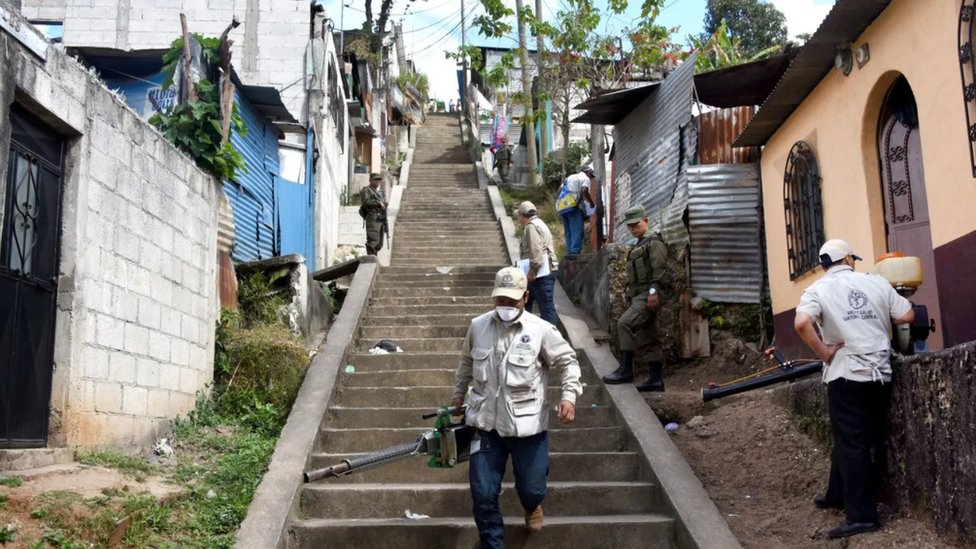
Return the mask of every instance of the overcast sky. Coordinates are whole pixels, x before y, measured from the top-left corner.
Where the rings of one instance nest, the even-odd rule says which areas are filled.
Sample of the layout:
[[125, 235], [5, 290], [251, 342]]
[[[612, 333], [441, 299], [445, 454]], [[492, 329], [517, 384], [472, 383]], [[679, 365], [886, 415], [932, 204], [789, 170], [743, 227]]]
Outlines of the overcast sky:
[[[457, 96], [456, 63], [445, 58], [444, 51], [456, 51], [461, 41], [461, 0], [394, 0], [391, 21], [402, 21], [407, 57], [414, 60], [419, 70], [427, 75], [430, 81], [432, 96], [446, 101]], [[834, 0], [771, 0], [786, 17], [790, 36], [814, 32], [833, 5]], [[681, 27], [674, 39], [684, 45], [686, 35], [702, 33], [706, 0], [667, 0], [658, 21], [668, 27]], [[343, 8], [342, 0], [319, 0], [325, 7], [327, 15], [335, 21], [335, 28], [355, 29], [360, 28], [365, 19], [364, 0], [344, 0], [347, 7]], [[467, 36], [468, 43], [491, 46], [512, 47], [517, 45], [517, 34], [498, 41], [490, 41], [478, 35], [476, 29], [468, 27]], [[639, 13], [639, 2], [631, 1], [631, 7], [623, 16], [609, 19], [610, 29], [627, 26]], [[472, 15], [484, 13], [479, 0], [465, 0], [466, 20], [470, 23]], [[565, 5], [564, 0], [542, 0], [544, 15], [556, 13]], [[373, 0], [374, 11], [378, 10], [381, 0]], [[503, 0], [514, 9], [515, 0]], [[527, 5], [535, 6], [535, 0], [525, 0]], [[605, 5], [606, 0], [596, 0]]]

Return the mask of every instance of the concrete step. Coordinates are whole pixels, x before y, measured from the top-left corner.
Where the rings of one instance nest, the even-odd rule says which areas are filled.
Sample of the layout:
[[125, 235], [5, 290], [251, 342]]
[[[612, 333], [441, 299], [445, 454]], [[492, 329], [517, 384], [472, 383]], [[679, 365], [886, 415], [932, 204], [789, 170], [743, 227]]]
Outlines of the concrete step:
[[458, 253], [453, 254], [439, 253], [422, 254], [406, 253], [399, 253], [394, 251], [390, 261], [397, 261], [409, 264], [429, 264], [442, 265], [446, 263], [476, 264], [493, 264], [501, 267], [510, 263], [505, 253], [499, 250], [487, 250], [483, 253], [476, 256]]
[[390, 339], [398, 342], [404, 339], [423, 338], [463, 338], [468, 330], [466, 325], [459, 326], [367, 326], [360, 329], [360, 337], [371, 341], [383, 339]]
[[452, 271], [447, 273], [432, 272], [424, 273], [391, 273], [385, 270], [377, 277], [377, 284], [384, 283], [442, 282], [461, 281], [483, 281], [489, 286], [493, 283], [494, 277], [494, 273], [487, 272], [477, 273], [456, 274]]
[[[357, 484], [329, 483], [325, 481], [307, 485], [304, 490], [300, 513], [311, 518], [349, 519], [354, 518], [402, 518], [406, 509], [433, 517], [454, 517], [460, 509], [471, 509], [470, 486], [466, 483], [418, 484], [365, 483]], [[650, 483], [638, 482], [595, 482], [549, 481], [544, 507], [546, 517], [565, 516], [650, 513], [656, 498], [656, 486]], [[515, 515], [524, 512], [512, 483], [503, 483], [500, 498], [501, 512], [506, 515]]]
[[[364, 324], [368, 325], [373, 322], [372, 318], [376, 317], [378, 325], [388, 325], [388, 318], [402, 317], [406, 323], [411, 314], [429, 314], [434, 316], [447, 315], [453, 316], [462, 315], [466, 318], [472, 318], [488, 311], [491, 307], [490, 299], [486, 298], [473, 304], [442, 304], [437, 306], [436, 310], [432, 310], [431, 306], [418, 304], [398, 305], [385, 300], [377, 301], [364, 319]], [[396, 301], [400, 298], [390, 298]]]
[[471, 287], [492, 288], [493, 282], [493, 278], [483, 277], [478, 278], [456, 277], [443, 277], [427, 277], [421, 280], [379, 279], [374, 286], [374, 288], [440, 288], [449, 286], [452, 287]]
[[[336, 391], [335, 406], [356, 407], [425, 407], [432, 410], [450, 402], [452, 390], [448, 387], [438, 386], [415, 386], [413, 387], [341, 387]], [[583, 394], [577, 399], [577, 408], [607, 405], [607, 397], [602, 385], [589, 384], [584, 386]], [[547, 391], [547, 401], [554, 406], [561, 396], [561, 390], [551, 386]], [[373, 447], [375, 449], [391, 446], [403, 442], [400, 438], [395, 437]], [[333, 449], [337, 452], [352, 451], [364, 451], [363, 448], [352, 447], [344, 450]]]
[[414, 275], [439, 274], [450, 274], [456, 276], [472, 274], [489, 274], [493, 277], [498, 270], [489, 267], [477, 266], [455, 266], [451, 270], [446, 272], [428, 267], [417, 267], [398, 265], [392, 265], [388, 267], [383, 267], [380, 272], [380, 276], [391, 275]]
[[[405, 351], [459, 351], [463, 340], [463, 336], [459, 337], [429, 338], [398, 338], [395, 340], [398, 346]], [[371, 348], [382, 339], [391, 339], [387, 337], [372, 339], [362, 338], [359, 343], [359, 349], [367, 350]]]
[[[374, 298], [403, 297], [419, 298], [424, 297], [458, 296], [483, 296], [487, 297], [491, 292], [491, 287], [473, 286], [444, 285], [439, 287], [386, 287], [374, 289], [373, 294]], [[470, 263], [470, 259], [465, 261]], [[402, 258], [406, 257], [401, 255]]]
[[487, 293], [485, 296], [452, 297], [448, 296], [415, 298], [396, 297], [384, 298], [372, 298], [367, 314], [375, 314], [381, 316], [389, 316], [404, 307], [420, 306], [425, 308], [429, 314], [437, 314], [442, 313], [447, 314], [459, 311], [470, 312], [472, 307], [481, 309], [481, 313], [490, 311], [494, 306], [490, 297]]
[[469, 324], [471, 320], [484, 311], [480, 309], [468, 314], [432, 314], [426, 315], [422, 314], [397, 316], [367, 316], [362, 323], [363, 327], [382, 326], [462, 326], [466, 328]]
[[[440, 368], [378, 371], [362, 372], [358, 371], [351, 374], [340, 374], [344, 387], [399, 387], [422, 386], [436, 386], [453, 387], [457, 363], [447, 368]], [[583, 369], [582, 381], [592, 384], [599, 383], [595, 374], [592, 369]], [[559, 373], [553, 370], [549, 377], [549, 386], [559, 386]]]
[[389, 354], [373, 355], [366, 353], [351, 354], [346, 357], [346, 362], [353, 365], [357, 372], [365, 372], [383, 370], [429, 369], [443, 368], [453, 369], [457, 367], [459, 354], [455, 352], [432, 353], [414, 352], [390, 353]]
[[[328, 413], [328, 426], [340, 429], [365, 428], [431, 428], [434, 420], [422, 418], [423, 414], [429, 413], [432, 409], [409, 407], [397, 408], [375, 407], [368, 408], [354, 407], [331, 407]], [[609, 427], [617, 425], [618, 420], [614, 408], [607, 406], [578, 407], [576, 418], [572, 425], [577, 428], [596, 427]], [[550, 428], [558, 428], [560, 425], [555, 415], [550, 415]]]
[[[288, 549], [298, 549], [327, 547], [331, 549], [467, 549], [479, 546], [478, 532], [473, 519], [467, 516], [419, 520], [389, 519], [364, 519], [356, 520], [312, 519], [297, 521], [290, 526]], [[530, 533], [524, 528], [523, 516], [521, 512], [504, 518], [505, 528], [505, 545], [506, 549], [551, 548], [620, 549], [629, 548], [654, 549], [671, 549], [677, 546], [675, 540], [675, 525], [673, 519], [657, 514], [630, 515], [546, 516], [543, 529], [536, 533]]]
[[[591, 452], [587, 453], [550, 453], [548, 481], [573, 481], [578, 479], [581, 471], [587, 471], [587, 480], [599, 482], [623, 482], [632, 480], [640, 475], [640, 468], [637, 454], [632, 452]], [[378, 467], [324, 481], [330, 484], [360, 484], [393, 482], [398, 483], [468, 483], [468, 467], [464, 465], [452, 468], [436, 468], [426, 467], [429, 456], [415, 456]], [[312, 455], [309, 468], [323, 468], [339, 463], [345, 459], [360, 457], [366, 454], [329, 454], [320, 453]], [[509, 467], [502, 479], [506, 482], [514, 482], [514, 477]]]

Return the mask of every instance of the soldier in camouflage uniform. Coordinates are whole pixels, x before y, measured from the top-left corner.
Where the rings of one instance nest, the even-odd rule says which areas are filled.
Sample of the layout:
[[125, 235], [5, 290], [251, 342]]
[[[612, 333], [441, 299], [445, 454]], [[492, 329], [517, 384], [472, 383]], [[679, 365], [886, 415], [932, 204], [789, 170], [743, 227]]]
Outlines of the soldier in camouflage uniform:
[[369, 185], [360, 189], [361, 203], [365, 209], [366, 247], [368, 255], [377, 255], [383, 244], [383, 227], [387, 204], [381, 187], [382, 177], [379, 173], [371, 173]]
[[495, 152], [495, 166], [498, 170], [499, 176], [502, 182], [507, 182], [509, 173], [512, 163], [512, 150], [508, 142], [507, 138], [503, 137], [501, 141], [501, 145]]
[[631, 233], [638, 241], [627, 254], [627, 294], [630, 302], [627, 310], [618, 320], [618, 337], [621, 356], [618, 369], [602, 379], [609, 384], [619, 384], [632, 382], [634, 378], [634, 353], [641, 348], [646, 349], [646, 357], [649, 362], [650, 377], [646, 383], [637, 386], [638, 391], [664, 391], [662, 372], [663, 354], [655, 323], [661, 300], [661, 282], [667, 265], [667, 248], [661, 234], [648, 231], [648, 220], [645, 209], [641, 206], [634, 206], [626, 211], [624, 222]]

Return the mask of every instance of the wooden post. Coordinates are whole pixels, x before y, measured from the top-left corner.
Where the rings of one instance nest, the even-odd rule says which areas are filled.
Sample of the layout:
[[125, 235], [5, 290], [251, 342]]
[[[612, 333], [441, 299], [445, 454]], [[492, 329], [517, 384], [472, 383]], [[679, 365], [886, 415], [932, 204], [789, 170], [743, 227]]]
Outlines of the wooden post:
[[230, 31], [240, 25], [238, 20], [235, 15], [232, 21], [220, 36], [220, 44], [219, 49], [222, 73], [220, 104], [222, 119], [222, 127], [221, 146], [228, 141], [230, 134], [230, 127], [233, 110], [233, 85], [231, 77], [232, 69], [231, 61], [233, 40], [227, 38]]
[[186, 17], [184, 13], [180, 13], [180, 19], [183, 39], [184, 85], [187, 95], [188, 101], [197, 101], [197, 96], [192, 77], [192, 63], [190, 51], [190, 39]]

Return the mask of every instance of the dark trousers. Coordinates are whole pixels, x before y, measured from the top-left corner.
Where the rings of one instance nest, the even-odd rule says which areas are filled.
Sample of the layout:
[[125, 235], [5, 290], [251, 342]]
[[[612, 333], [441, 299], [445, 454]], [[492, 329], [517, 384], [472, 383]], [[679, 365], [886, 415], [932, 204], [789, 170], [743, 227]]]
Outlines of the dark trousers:
[[529, 296], [525, 305], [525, 309], [532, 313], [533, 308], [533, 304], [537, 304], [539, 311], [538, 315], [543, 319], [554, 325], [557, 325], [558, 319], [554, 303], [553, 291], [556, 277], [555, 273], [551, 273], [545, 277], [537, 278], [533, 281], [528, 283]]
[[499, 503], [501, 484], [509, 456], [511, 456], [517, 494], [524, 509], [529, 512], [540, 506], [546, 496], [548, 468], [548, 440], [546, 431], [527, 437], [500, 437], [496, 431], [487, 432], [479, 429], [480, 450], [470, 457], [469, 475], [474, 517], [479, 531], [481, 549], [504, 549], [504, 532], [503, 517]]
[[886, 462], [885, 443], [890, 395], [890, 386], [877, 382], [856, 382], [842, 378], [830, 382], [827, 387], [828, 407], [833, 438], [833, 445], [830, 476], [826, 497], [831, 503], [843, 503], [848, 522], [878, 522], [876, 499], [883, 479]]

